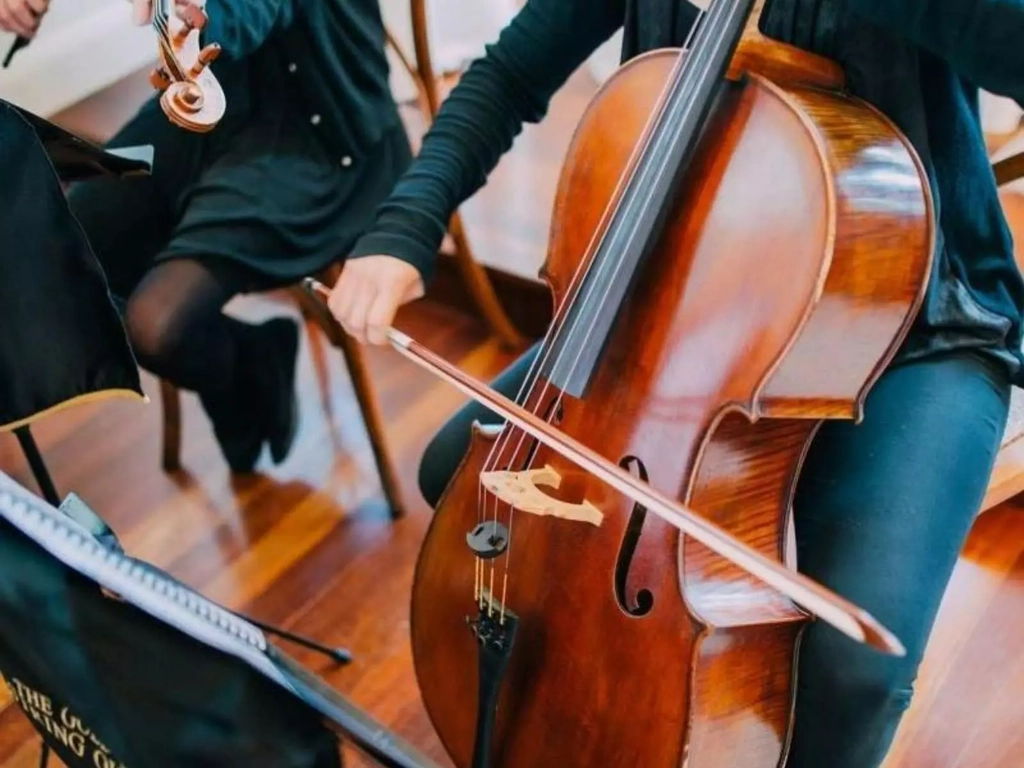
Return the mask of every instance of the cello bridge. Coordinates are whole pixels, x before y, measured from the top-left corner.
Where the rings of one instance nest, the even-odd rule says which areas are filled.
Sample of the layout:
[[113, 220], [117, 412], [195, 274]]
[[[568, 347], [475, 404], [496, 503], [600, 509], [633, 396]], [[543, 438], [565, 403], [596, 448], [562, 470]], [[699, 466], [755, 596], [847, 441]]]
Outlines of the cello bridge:
[[549, 496], [539, 486], [557, 489], [562, 481], [559, 473], [548, 465], [543, 468], [520, 471], [494, 471], [481, 473], [480, 480], [483, 486], [500, 500], [521, 511], [540, 516], [548, 516], [572, 521], [588, 523], [599, 527], [603, 520], [603, 514], [595, 505], [586, 500], [579, 503], [566, 502]]

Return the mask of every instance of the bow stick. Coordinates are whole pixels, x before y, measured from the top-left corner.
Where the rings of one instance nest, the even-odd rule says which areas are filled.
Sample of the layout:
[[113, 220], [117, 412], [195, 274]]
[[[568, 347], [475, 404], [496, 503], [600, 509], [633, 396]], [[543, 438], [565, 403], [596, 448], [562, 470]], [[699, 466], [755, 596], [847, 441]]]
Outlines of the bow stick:
[[[867, 612], [800, 573], [764, 556], [690, 509], [629, 474], [596, 452], [555, 428], [498, 392], [474, 379], [402, 332], [389, 328], [387, 334], [389, 342], [399, 353], [457, 388], [637, 503], [642, 504], [667, 522], [746, 570], [853, 639], [895, 656], [904, 656], [906, 652], [900, 640]], [[330, 290], [314, 279], [308, 278], [303, 282], [308, 291], [325, 300], [329, 297]]]

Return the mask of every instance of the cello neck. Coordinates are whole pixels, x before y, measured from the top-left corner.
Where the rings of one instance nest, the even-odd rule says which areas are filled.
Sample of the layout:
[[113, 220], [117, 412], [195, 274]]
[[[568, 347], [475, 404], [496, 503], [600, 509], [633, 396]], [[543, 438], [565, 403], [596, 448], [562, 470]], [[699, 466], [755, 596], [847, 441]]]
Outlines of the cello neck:
[[681, 55], [632, 163], [620, 181], [619, 195], [608, 212], [608, 224], [591, 255], [585, 275], [563, 306], [558, 330], [552, 338], [541, 373], [553, 386], [579, 398], [584, 394], [637, 272], [660, 233], [674, 186], [692, 156], [734, 54], [747, 27], [757, 0], [717, 0], [702, 20], [687, 53]]

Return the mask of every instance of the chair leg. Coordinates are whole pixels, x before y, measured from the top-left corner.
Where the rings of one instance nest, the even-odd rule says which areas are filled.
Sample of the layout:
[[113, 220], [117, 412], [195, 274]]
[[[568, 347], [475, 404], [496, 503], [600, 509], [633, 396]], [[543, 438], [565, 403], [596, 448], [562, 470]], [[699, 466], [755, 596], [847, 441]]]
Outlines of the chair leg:
[[364, 353], [359, 347], [357, 342], [342, 331], [338, 344], [345, 358], [357, 399], [360, 405], [370, 440], [385, 496], [389, 503], [393, 520], [402, 517], [404, 512], [397, 472], [388, 449], [383, 418], [371, 380]]
[[332, 421], [334, 414], [330, 388], [330, 373], [326, 355], [326, 351], [319, 323], [316, 318], [310, 311], [305, 301], [300, 298], [298, 302], [309, 343], [315, 373], [318, 383], [323, 410], [327, 419]]
[[163, 425], [162, 464], [164, 471], [173, 472], [181, 469], [180, 455], [181, 449], [181, 410], [180, 393], [177, 387], [165, 379], [160, 379], [160, 392], [161, 396]]
[[464, 230], [460, 216], [457, 212], [451, 219], [449, 232], [455, 247], [455, 254], [460, 274], [483, 317], [503, 344], [512, 349], [521, 349], [525, 344], [525, 340], [508, 316], [498, 299], [493, 286], [484, 268], [475, 258]]
[[332, 346], [341, 349], [366, 426], [385, 497], [388, 501], [393, 519], [403, 517], [404, 509], [397, 472], [388, 449], [383, 417], [372, 384], [364, 353], [355, 340], [351, 339], [338, 324], [320, 301], [303, 290], [296, 294], [303, 315], [312, 319], [323, 332]]

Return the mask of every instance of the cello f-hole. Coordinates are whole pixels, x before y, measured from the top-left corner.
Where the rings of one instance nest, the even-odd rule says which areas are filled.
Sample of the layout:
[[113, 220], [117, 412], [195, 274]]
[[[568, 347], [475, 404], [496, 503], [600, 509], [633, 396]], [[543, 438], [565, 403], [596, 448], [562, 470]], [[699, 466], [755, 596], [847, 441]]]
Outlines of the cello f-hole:
[[[648, 614], [654, 606], [654, 594], [648, 589], [640, 588], [632, 600], [629, 595], [629, 577], [634, 556], [648, 511], [643, 505], [636, 503], [633, 508], [619, 550], [616, 566], [614, 585], [615, 596], [620, 608], [629, 615], [635, 617], [642, 617]], [[648, 481], [647, 471], [640, 459], [634, 456], [626, 456], [619, 463], [622, 468], [635, 474], [644, 482]]]

